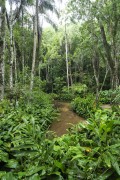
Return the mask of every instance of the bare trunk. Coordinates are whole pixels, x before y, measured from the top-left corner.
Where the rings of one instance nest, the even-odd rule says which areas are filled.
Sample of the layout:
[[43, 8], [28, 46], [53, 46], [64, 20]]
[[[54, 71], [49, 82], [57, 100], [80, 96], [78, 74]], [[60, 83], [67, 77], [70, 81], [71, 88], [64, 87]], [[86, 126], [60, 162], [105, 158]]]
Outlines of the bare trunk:
[[70, 77], [70, 83], [72, 87], [73, 81], [72, 74], [71, 63], [69, 67]]
[[67, 34], [66, 25], [66, 21], [65, 24], [65, 43], [66, 57], [66, 70], [67, 82], [68, 92], [69, 90], [69, 70], [68, 57], [68, 45]]
[[23, 4], [22, 7], [22, 67], [23, 81], [23, 85], [24, 83], [25, 69], [25, 63], [24, 50], [24, 38], [25, 40], [24, 31], [24, 13]]
[[5, 7], [5, 1], [3, 1], [3, 3], [1, 7], [0, 20], [0, 100], [3, 100], [4, 96], [4, 87], [5, 89], [4, 85], [5, 87], [4, 74], [4, 67], [5, 51], [5, 16], [6, 12]]
[[15, 86], [17, 82], [17, 65], [16, 52], [15, 41], [14, 44], [14, 62], [15, 74]]
[[36, 5], [35, 10], [36, 8], [34, 23], [34, 37], [33, 52], [32, 67], [31, 74], [30, 89], [32, 92], [34, 80], [35, 70], [36, 55], [37, 43], [37, 21], [38, 7], [38, 0], [36, 0]]
[[12, 1], [10, 1], [10, 21], [9, 19], [10, 27], [10, 90], [14, 89], [13, 88], [13, 61], [14, 57], [13, 48], [13, 24], [12, 20], [13, 22], [12, 8]]
[[98, 50], [95, 50], [93, 60], [92, 59], [94, 73], [96, 84], [96, 105], [98, 105], [99, 99], [99, 55], [97, 51]]
[[101, 92], [102, 90], [104, 85], [109, 71], [109, 67], [106, 66], [106, 71], [102, 85], [100, 89]]
[[106, 37], [105, 31], [103, 26], [100, 22], [100, 27], [102, 39], [103, 39], [103, 43], [105, 50], [108, 63], [110, 68], [111, 76], [111, 87], [112, 89], [116, 89], [119, 84], [118, 75], [118, 64], [116, 58], [114, 57], [115, 58], [113, 61], [112, 56], [111, 47], [108, 43]]

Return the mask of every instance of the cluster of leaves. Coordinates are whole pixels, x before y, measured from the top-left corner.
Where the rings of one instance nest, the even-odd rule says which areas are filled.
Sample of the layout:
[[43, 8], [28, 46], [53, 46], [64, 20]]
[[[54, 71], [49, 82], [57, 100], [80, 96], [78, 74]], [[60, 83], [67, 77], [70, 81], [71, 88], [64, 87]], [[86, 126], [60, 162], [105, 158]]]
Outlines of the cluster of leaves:
[[119, 104], [120, 100], [120, 87], [119, 87], [115, 90], [111, 90], [113, 89], [101, 91], [100, 94], [100, 102], [104, 103], [105, 104], [110, 103], [114, 103]]
[[65, 88], [64, 86], [58, 98], [61, 100], [71, 101], [72, 100], [77, 96], [84, 97], [87, 91], [87, 86], [84, 84], [79, 84], [81, 83], [77, 84], [73, 84], [72, 86], [70, 86], [69, 91], [68, 89], [65, 85]]
[[77, 97], [72, 101], [71, 106], [72, 104], [72, 109], [79, 115], [85, 118], [87, 118], [91, 116], [91, 114], [95, 113], [96, 109], [95, 97], [91, 94], [89, 94], [89, 95], [83, 98], [79, 97]]
[[[4, 179], [7, 178], [8, 180], [13, 179], [26, 179], [30, 180], [49, 179], [57, 179], [61, 180], [68, 179], [70, 180], [75, 179], [86, 179], [90, 180], [94, 179], [99, 180], [105, 180], [110, 178], [116, 180], [120, 175], [120, 154], [119, 156], [120, 148], [120, 118], [118, 117], [110, 111], [98, 110], [93, 116], [93, 117], [89, 119], [87, 124], [79, 124], [75, 127], [71, 128], [68, 134], [58, 138], [55, 138], [51, 140], [47, 138], [48, 134], [42, 133], [38, 126], [34, 123], [34, 129], [30, 128], [26, 129], [22, 128], [21, 131], [21, 135], [20, 135], [18, 126], [13, 128], [17, 128], [15, 133], [11, 133], [12, 130], [7, 131], [2, 137], [4, 136], [4, 146], [2, 140], [1, 138], [0, 144], [1, 142], [0, 157], [1, 165], [4, 165], [2, 171], [0, 171], [0, 178]], [[25, 126], [28, 127], [28, 125]]]
[[98, 110], [94, 115], [93, 117], [88, 120], [88, 124], [82, 125], [84, 124], [80, 124], [75, 127], [73, 127], [69, 133], [69, 135], [66, 135], [60, 138], [56, 139], [55, 145], [55, 149], [57, 153], [57, 158], [61, 162], [61, 166], [59, 165], [60, 168], [63, 175], [64, 179], [96, 179], [96, 180], [117, 179], [120, 175], [120, 154], [119, 156], [120, 148], [120, 120], [116, 115], [109, 111], [104, 110]]
[[[11, 174], [12, 173], [8, 174], [5, 173], [13, 171], [17, 172], [21, 172], [25, 170], [24, 168], [27, 168], [29, 165], [29, 169], [30, 168], [35, 166], [33, 164], [35, 163], [34, 159], [32, 164], [29, 160], [29, 156], [33, 158], [33, 157], [37, 158], [38, 154], [38, 149], [39, 151], [40, 155], [38, 156], [46, 158], [45, 157], [41, 155], [43, 154], [43, 149], [46, 149], [46, 143], [44, 140], [44, 135], [45, 131], [49, 126], [56, 116], [57, 115], [55, 110], [54, 110], [52, 105], [49, 96], [42, 92], [37, 93], [33, 92], [31, 97], [31, 93], [27, 93], [17, 101], [11, 100], [11, 102], [8, 100], [4, 100], [0, 105], [0, 119], [1, 117], [0, 126], [0, 165], [1, 169], [0, 174], [0, 179], [5, 176], [5, 178], [10, 175], [9, 179], [14, 179]], [[17, 174], [20, 176], [19, 179], [22, 179], [23, 174], [19, 173]]]

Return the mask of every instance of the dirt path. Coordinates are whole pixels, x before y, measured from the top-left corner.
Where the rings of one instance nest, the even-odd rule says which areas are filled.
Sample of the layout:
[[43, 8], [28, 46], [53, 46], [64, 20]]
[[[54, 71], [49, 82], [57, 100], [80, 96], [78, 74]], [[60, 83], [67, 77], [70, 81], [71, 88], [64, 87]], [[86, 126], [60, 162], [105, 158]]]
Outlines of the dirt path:
[[50, 128], [49, 130], [55, 132], [57, 136], [60, 136], [67, 133], [67, 129], [71, 127], [74, 124], [76, 124], [80, 122], [85, 122], [85, 120], [84, 119], [80, 117], [71, 110], [70, 105], [69, 103], [56, 101], [55, 104], [55, 106], [59, 109], [60, 113], [60, 114], [57, 121], [53, 122], [53, 123]]
[[111, 109], [111, 105], [109, 104], [104, 104], [100, 106], [102, 107], [100, 108], [105, 109]]

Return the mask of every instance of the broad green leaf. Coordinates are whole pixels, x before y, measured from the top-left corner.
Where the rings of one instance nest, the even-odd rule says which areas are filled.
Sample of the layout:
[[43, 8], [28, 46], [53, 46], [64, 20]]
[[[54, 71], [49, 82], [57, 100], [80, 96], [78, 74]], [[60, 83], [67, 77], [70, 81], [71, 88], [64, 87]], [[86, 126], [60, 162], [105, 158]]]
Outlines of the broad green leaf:
[[64, 167], [62, 163], [56, 160], [55, 159], [54, 164], [55, 166], [62, 170], [63, 173], [64, 171]]
[[8, 153], [4, 152], [1, 150], [0, 151], [0, 161], [7, 162], [8, 160]]
[[41, 180], [40, 176], [37, 174], [35, 174], [28, 179], [30, 180]]
[[30, 148], [34, 147], [34, 144], [23, 144], [25, 145], [21, 145], [17, 147], [11, 148], [11, 150], [18, 150], [23, 149]]
[[96, 179], [98, 180], [106, 180], [112, 175], [114, 171], [110, 170], [110, 171], [105, 172]]
[[84, 158], [83, 154], [81, 154], [83, 153], [79, 154], [73, 157], [71, 161], [75, 160], [76, 159]]
[[11, 159], [10, 161], [9, 159], [6, 166], [9, 168], [11, 168], [16, 169], [19, 165], [18, 161], [14, 160], [16, 159]]
[[45, 169], [45, 166], [42, 166], [38, 167], [32, 167], [26, 172], [26, 176], [30, 176], [37, 173], [37, 172], [42, 171]]
[[10, 173], [6, 173], [1, 179], [2, 180], [16, 180], [16, 179], [11, 172]]
[[56, 145], [55, 144], [53, 148], [55, 152], [56, 151], [62, 150], [61, 149], [61, 147]]
[[111, 160], [107, 153], [105, 154], [103, 154], [103, 159], [108, 167], [110, 168], [111, 166]]

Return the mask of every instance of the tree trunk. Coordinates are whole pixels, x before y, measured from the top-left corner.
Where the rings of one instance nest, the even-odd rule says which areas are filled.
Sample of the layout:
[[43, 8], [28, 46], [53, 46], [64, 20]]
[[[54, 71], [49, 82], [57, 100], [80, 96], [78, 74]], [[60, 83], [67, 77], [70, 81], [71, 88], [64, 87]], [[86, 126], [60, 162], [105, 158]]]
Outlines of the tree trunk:
[[68, 45], [67, 34], [66, 25], [66, 21], [65, 24], [65, 43], [66, 57], [66, 70], [67, 82], [68, 92], [69, 90], [69, 70], [68, 57]]
[[118, 64], [115, 58], [113, 61], [112, 56], [111, 47], [107, 41], [106, 35], [105, 32], [104, 27], [100, 22], [100, 27], [102, 39], [103, 39], [103, 43], [105, 50], [108, 63], [110, 68], [111, 76], [111, 87], [112, 89], [116, 89], [119, 84], [118, 75]]
[[99, 55], [97, 51], [98, 50], [95, 50], [93, 59], [92, 60], [94, 73], [96, 84], [96, 105], [98, 105], [99, 99]]
[[17, 83], [17, 63], [16, 54], [16, 50], [15, 41], [13, 42], [14, 46], [14, 66], [15, 70], [14, 68], [15, 72], [15, 87]]
[[73, 81], [72, 74], [71, 63], [70, 64], [69, 68], [70, 76], [70, 84], [72, 87]]
[[5, 87], [4, 74], [4, 67], [5, 51], [5, 17], [6, 13], [5, 6], [5, 1], [3, 1], [2, 6], [0, 6], [1, 7], [0, 20], [0, 99], [1, 101], [4, 97], [4, 87], [5, 89], [4, 85]]
[[10, 26], [10, 90], [14, 89], [13, 88], [13, 61], [14, 57], [13, 46], [13, 16], [12, 12], [13, 14], [12, 9], [12, 0], [10, 2], [10, 18], [9, 22]]
[[35, 14], [34, 23], [34, 37], [33, 52], [32, 67], [31, 74], [30, 89], [32, 92], [34, 80], [35, 70], [36, 55], [37, 43], [37, 21], [38, 7], [38, 0], [36, 0], [35, 10], [36, 8], [35, 12], [36, 10]]
[[22, 6], [22, 67], [23, 81], [23, 85], [24, 83], [25, 69], [25, 60], [24, 53], [25, 55], [24, 51], [24, 47], [25, 49], [24, 44], [25, 39], [24, 32], [24, 14], [23, 3]]

